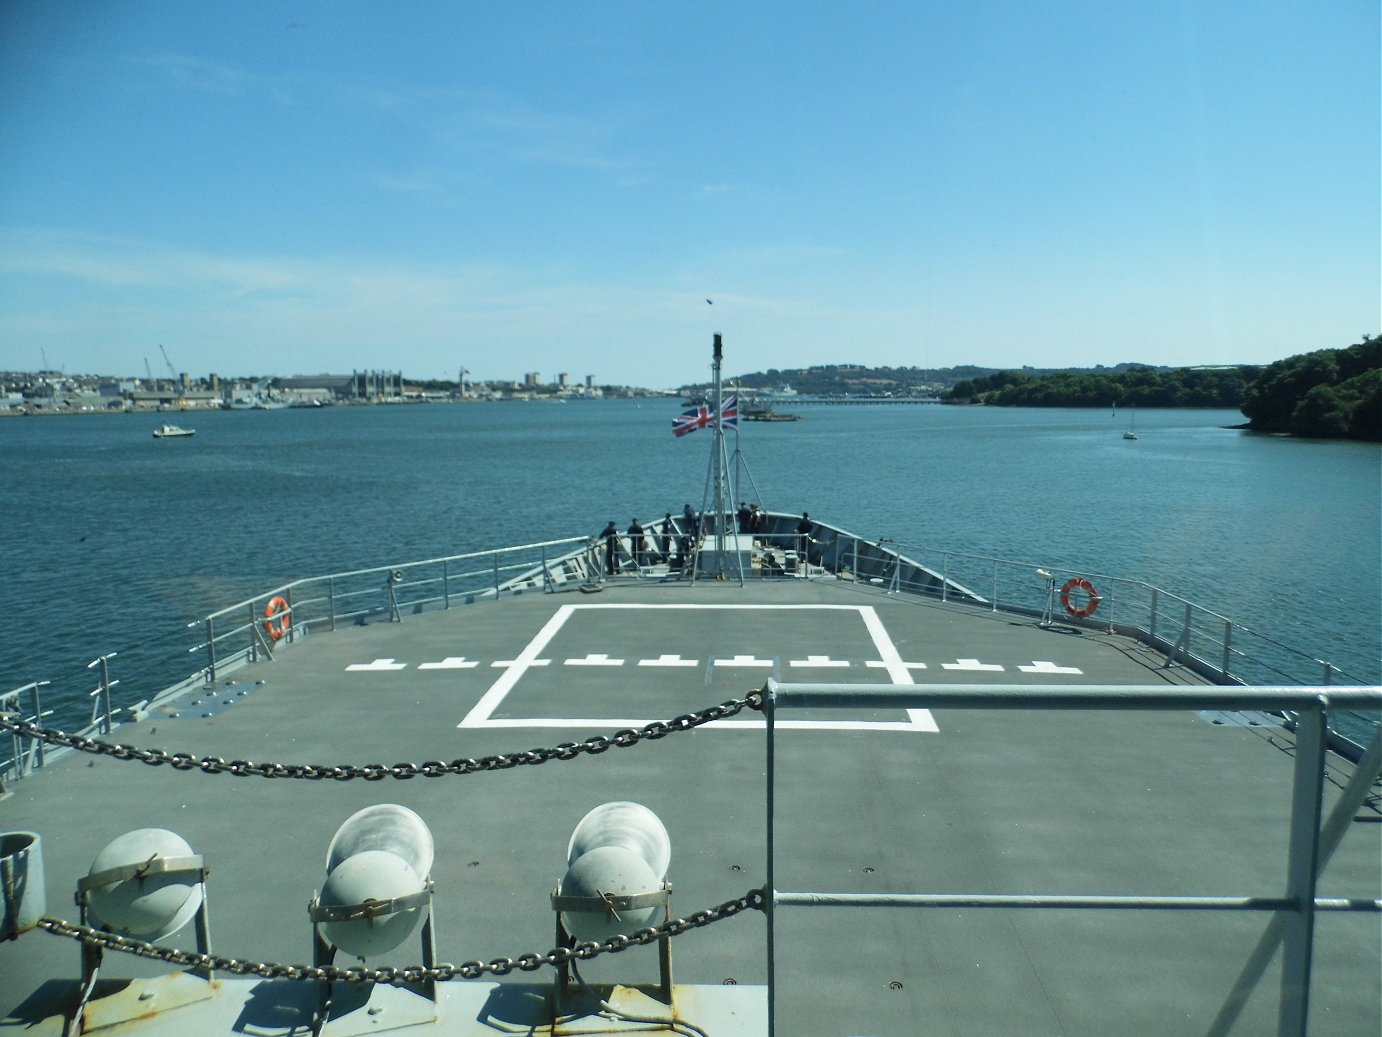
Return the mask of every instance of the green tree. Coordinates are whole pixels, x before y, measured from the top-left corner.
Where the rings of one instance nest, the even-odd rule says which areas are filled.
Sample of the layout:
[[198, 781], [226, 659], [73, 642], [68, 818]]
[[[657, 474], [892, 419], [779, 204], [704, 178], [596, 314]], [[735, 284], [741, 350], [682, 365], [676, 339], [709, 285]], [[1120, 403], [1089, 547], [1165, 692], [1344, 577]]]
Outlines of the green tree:
[[1302, 435], [1325, 438], [1337, 438], [1347, 434], [1350, 426], [1351, 408], [1348, 400], [1342, 397], [1335, 386], [1328, 384], [1318, 384], [1309, 390], [1292, 413], [1292, 429]]

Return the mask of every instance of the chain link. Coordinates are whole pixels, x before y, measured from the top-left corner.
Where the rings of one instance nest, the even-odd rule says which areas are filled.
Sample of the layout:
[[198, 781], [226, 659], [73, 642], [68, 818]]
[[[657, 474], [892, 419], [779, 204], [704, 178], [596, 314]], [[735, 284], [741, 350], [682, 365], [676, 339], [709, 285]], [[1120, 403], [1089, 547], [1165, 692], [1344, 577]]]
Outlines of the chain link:
[[553, 747], [442, 762], [342, 765], [263, 763], [210, 756], [196, 757], [191, 754], [106, 742], [41, 726], [12, 713], [0, 713], [0, 728], [21, 737], [38, 739], [48, 744], [121, 760], [136, 760], [150, 766], [168, 765], [176, 770], [251, 777], [346, 781], [358, 778], [368, 781], [468, 774], [541, 764], [551, 760], [570, 761], [582, 755], [598, 755], [612, 748], [629, 748], [644, 740], [655, 740], [737, 715], [745, 708], [762, 710], [762, 693], [755, 691], [743, 698], [733, 699], [665, 721], [655, 721], [636, 729], [623, 729], [611, 735], [597, 735], [576, 743], [566, 742]]
[[766, 896], [762, 889], [752, 889], [742, 896], [694, 913], [686, 919], [673, 919], [654, 927], [640, 929], [627, 935], [617, 934], [602, 942], [589, 942], [555, 948], [544, 954], [530, 952], [516, 956], [427, 967], [419, 965], [404, 967], [387, 966], [371, 969], [362, 965], [347, 967], [265, 963], [169, 948], [46, 916], [39, 919], [37, 925], [49, 933], [79, 941], [84, 945], [156, 960], [177, 966], [245, 976], [313, 982], [370, 982], [395, 985], [482, 978], [487, 975], [505, 976], [515, 971], [532, 972], [545, 967], [556, 967], [645, 945], [732, 917], [746, 910], [765, 910]]

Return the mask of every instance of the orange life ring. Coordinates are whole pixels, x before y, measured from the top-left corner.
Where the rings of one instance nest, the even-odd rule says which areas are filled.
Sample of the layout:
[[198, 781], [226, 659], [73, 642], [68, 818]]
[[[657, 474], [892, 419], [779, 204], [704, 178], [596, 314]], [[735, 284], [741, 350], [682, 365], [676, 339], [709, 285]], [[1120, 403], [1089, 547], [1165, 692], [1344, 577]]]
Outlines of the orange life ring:
[[268, 601], [264, 610], [265, 621], [262, 626], [267, 635], [274, 641], [280, 640], [291, 625], [290, 605], [282, 596], [275, 596]]
[[[1077, 618], [1086, 618], [1096, 611], [1101, 601], [1101, 597], [1095, 587], [1086, 579], [1082, 577], [1073, 577], [1063, 585], [1061, 592], [1061, 602], [1068, 613]], [[1089, 598], [1083, 607], [1072, 606], [1070, 599], [1070, 592], [1076, 588], [1084, 591]]]

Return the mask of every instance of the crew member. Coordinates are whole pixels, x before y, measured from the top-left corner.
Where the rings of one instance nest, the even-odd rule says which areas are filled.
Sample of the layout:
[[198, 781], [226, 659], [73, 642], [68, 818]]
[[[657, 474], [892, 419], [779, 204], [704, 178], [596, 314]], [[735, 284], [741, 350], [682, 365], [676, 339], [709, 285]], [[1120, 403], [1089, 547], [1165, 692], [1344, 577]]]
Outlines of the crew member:
[[614, 520], [611, 519], [600, 535], [604, 539], [605, 547], [606, 573], [610, 575], [615, 575], [619, 548], [618, 539], [618, 532]]
[[627, 531], [630, 541], [630, 551], [636, 568], [641, 569], [646, 563], [646, 553], [643, 527], [639, 524], [638, 519], [634, 517]]

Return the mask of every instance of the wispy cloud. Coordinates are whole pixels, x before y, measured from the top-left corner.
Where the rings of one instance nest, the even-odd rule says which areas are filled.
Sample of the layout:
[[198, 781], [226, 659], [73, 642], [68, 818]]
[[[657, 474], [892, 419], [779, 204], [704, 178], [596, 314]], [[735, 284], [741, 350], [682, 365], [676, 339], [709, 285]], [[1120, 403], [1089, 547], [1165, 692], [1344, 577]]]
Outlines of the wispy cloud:
[[292, 103], [301, 85], [290, 77], [261, 73], [183, 53], [161, 51], [152, 53], [125, 56], [125, 61], [132, 66], [142, 68], [154, 77], [177, 88], [227, 97], [261, 96], [285, 104]]
[[[482, 377], [512, 377], [524, 370], [597, 370], [609, 381], [643, 381], [650, 351], [664, 352], [668, 343], [709, 343], [710, 322], [702, 291], [665, 278], [625, 279], [492, 265], [387, 263], [350, 256], [237, 255], [191, 250], [157, 242], [39, 230], [0, 230], [0, 353], [38, 343], [63, 356], [70, 369], [109, 371], [112, 357], [126, 357], [130, 372], [151, 341], [179, 342], [179, 363], [191, 370], [240, 370], [282, 374], [398, 364], [410, 371], [443, 370], [463, 360]], [[822, 311], [808, 300], [728, 291], [716, 294], [715, 320], [746, 336], [749, 327], [802, 328], [820, 322]], [[664, 368], [669, 384], [700, 376], [700, 360], [678, 347], [677, 362]]]

